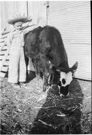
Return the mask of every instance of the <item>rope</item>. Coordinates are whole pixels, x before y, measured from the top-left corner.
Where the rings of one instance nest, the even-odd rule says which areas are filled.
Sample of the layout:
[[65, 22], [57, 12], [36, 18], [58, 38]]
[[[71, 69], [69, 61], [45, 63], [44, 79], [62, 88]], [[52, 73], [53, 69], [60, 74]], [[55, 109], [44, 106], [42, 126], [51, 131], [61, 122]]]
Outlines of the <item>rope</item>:
[[84, 81], [92, 82], [92, 80], [88, 79], [86, 79], [74, 77], [74, 79], [76, 79]]

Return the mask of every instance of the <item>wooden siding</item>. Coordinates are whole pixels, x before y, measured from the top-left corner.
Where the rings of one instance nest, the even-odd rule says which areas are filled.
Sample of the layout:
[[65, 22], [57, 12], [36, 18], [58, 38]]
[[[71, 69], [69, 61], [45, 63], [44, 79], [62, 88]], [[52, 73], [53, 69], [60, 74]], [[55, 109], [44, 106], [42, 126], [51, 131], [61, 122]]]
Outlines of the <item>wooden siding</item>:
[[69, 65], [72, 66], [77, 60], [79, 64], [78, 69], [76, 73], [76, 77], [84, 79], [91, 79], [91, 30], [90, 13], [90, 2], [88, 1], [67, 1], [50, 1], [49, 4], [49, 24], [52, 26], [54, 26], [59, 29], [60, 33], [61, 33], [65, 46], [68, 55], [69, 61]]

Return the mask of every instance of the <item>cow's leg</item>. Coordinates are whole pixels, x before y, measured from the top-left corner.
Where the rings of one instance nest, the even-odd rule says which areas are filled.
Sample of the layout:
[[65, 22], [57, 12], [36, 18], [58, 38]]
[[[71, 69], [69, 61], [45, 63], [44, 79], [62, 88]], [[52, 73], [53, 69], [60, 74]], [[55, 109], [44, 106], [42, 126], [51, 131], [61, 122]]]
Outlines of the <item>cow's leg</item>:
[[48, 80], [48, 84], [51, 85], [53, 84], [54, 80], [54, 73], [52, 72], [50, 72]]
[[45, 71], [43, 74], [43, 91], [45, 92], [48, 86], [48, 84], [49, 72]]
[[51, 69], [50, 65], [51, 67], [51, 63], [48, 59], [47, 61], [47, 56], [46, 58], [45, 54], [40, 54], [40, 59], [43, 71], [43, 91], [46, 91], [46, 89], [50, 83], [50, 79]]
[[51, 74], [47, 61], [45, 67], [43, 74], [43, 91], [47, 91], [46, 90], [48, 87], [49, 86], [51, 85]]
[[38, 80], [40, 78], [39, 73], [38, 61], [35, 59], [33, 59], [33, 63], [35, 71], [36, 76]]

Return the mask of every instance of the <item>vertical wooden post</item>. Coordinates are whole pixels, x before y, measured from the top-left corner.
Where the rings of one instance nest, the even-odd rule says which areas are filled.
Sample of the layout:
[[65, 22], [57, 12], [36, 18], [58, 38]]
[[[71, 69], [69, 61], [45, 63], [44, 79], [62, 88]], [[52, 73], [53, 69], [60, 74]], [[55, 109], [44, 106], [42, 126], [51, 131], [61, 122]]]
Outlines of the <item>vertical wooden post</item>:
[[26, 1], [26, 5], [27, 11], [27, 17], [29, 17], [28, 10], [28, 1]]
[[48, 25], [49, 15], [49, 1], [47, 1], [46, 8], [46, 25]]

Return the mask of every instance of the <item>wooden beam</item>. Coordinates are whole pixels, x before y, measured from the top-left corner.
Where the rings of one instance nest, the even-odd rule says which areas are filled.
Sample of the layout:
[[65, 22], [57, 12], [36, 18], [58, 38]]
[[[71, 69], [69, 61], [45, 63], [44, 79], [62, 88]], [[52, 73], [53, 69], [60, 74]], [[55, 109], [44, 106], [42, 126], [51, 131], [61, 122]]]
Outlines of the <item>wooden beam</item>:
[[[10, 63], [7, 61], [6, 63], [6, 59], [8, 56], [9, 51], [6, 51], [5, 55], [1, 63], [0, 70], [1, 72], [3, 65], [4, 65]], [[8, 62], [9, 63], [7, 63], [7, 62]]]
[[1, 72], [0, 73], [0, 77], [4, 78], [5, 77], [5, 73]]

